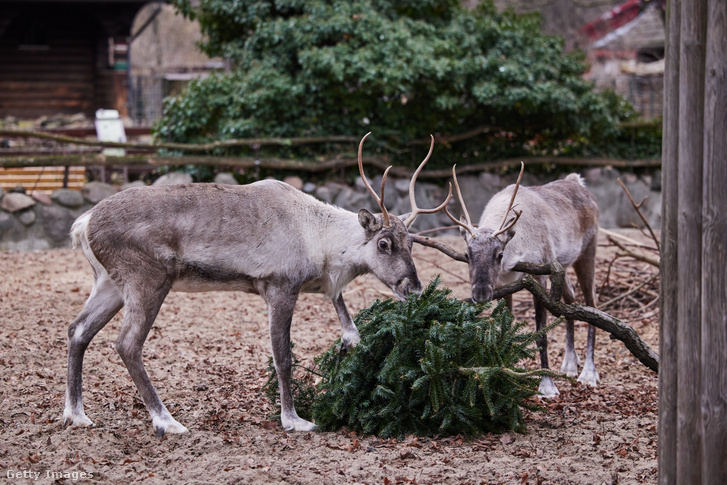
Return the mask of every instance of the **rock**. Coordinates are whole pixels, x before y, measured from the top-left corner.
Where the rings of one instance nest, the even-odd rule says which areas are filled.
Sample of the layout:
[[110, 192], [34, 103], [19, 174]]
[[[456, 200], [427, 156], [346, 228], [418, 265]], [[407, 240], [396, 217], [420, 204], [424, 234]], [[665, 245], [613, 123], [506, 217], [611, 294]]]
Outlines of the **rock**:
[[306, 193], [311, 194], [315, 192], [316, 188], [316, 184], [315, 184], [311, 182], [306, 182], [303, 187], [303, 191]]
[[21, 223], [25, 225], [25, 226], [29, 226], [33, 224], [36, 220], [36, 216], [35, 212], [31, 209], [20, 211], [17, 216]]
[[39, 192], [40, 193], [34, 193], [32, 196], [34, 199], [42, 204], [46, 205], [50, 205], [52, 202], [51, 198], [47, 194]]
[[31, 197], [27, 195], [19, 193], [7, 193], [1, 200], [0, 207], [6, 211], [12, 213], [31, 207], [36, 204], [35, 200]]
[[377, 213], [381, 212], [377, 204], [368, 192], [362, 192], [356, 191], [349, 187], [344, 187], [344, 189], [339, 192], [335, 199], [334, 205], [356, 213], [362, 208], [366, 208], [373, 213]]
[[348, 186], [335, 182], [328, 182], [324, 185], [318, 187], [315, 191], [315, 195], [318, 199], [323, 201], [327, 203], [333, 203], [339, 193], [343, 190], [348, 187]]
[[584, 170], [582, 174], [583, 177], [587, 186], [597, 184], [601, 177], [601, 168], [597, 167], [595, 168], [589, 168]]
[[657, 170], [654, 174], [651, 181], [651, 188], [650, 186], [651, 191], [661, 192], [662, 188], [662, 174], [661, 170]]
[[136, 181], [124, 184], [121, 185], [121, 191], [125, 190], [138, 187], [145, 187], [146, 185], [143, 181], [139, 180]]
[[75, 219], [69, 210], [59, 206], [52, 205], [50, 206], [43, 206], [41, 209], [42, 223], [47, 237], [57, 244], [70, 243], [70, 229]]
[[7, 213], [5, 212], [0, 211], [0, 235], [13, 226], [13, 217]]
[[83, 187], [82, 191], [81, 191], [86, 200], [94, 204], [96, 204], [102, 200], [115, 194], [118, 192], [118, 188], [112, 185], [100, 182], [90, 182]]
[[407, 195], [409, 191], [409, 185], [410, 181], [405, 179], [398, 179], [394, 181], [394, 187], [399, 194], [403, 195]]
[[303, 181], [300, 177], [294, 176], [288, 176], [283, 179], [283, 182], [297, 189], [298, 190], [302, 190], [303, 188]]
[[155, 181], [153, 182], [152, 186], [165, 185], [189, 184], [193, 182], [192, 176], [188, 174], [181, 172], [171, 172], [160, 177]]
[[63, 206], [71, 208], [76, 208], [81, 207], [84, 203], [84, 198], [81, 192], [75, 190], [65, 189], [59, 189], [54, 191], [51, 195], [51, 199], [57, 203]]
[[239, 185], [233, 174], [228, 172], [217, 173], [214, 179], [214, 183], [220, 184], [231, 185]]

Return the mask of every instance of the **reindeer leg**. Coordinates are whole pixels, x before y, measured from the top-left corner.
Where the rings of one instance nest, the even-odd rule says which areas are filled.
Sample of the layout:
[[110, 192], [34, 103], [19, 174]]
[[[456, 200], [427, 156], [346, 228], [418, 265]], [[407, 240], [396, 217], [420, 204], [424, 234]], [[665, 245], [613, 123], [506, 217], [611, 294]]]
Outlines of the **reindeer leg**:
[[125, 365], [143, 400], [150, 414], [156, 436], [160, 438], [167, 433], [185, 433], [187, 429], [173, 418], [161, 400], [146, 371], [142, 359], [142, 348], [154, 321], [163, 302], [171, 287], [171, 283], [165, 279], [157, 282], [148, 280], [150, 272], [146, 272], [143, 284], [139, 284], [133, 281], [125, 281], [125, 311], [120, 334], [116, 342], [116, 349]]
[[342, 328], [341, 347], [341, 351], [345, 352], [355, 347], [360, 341], [360, 335], [346, 307], [346, 306], [341, 293], [336, 298], [332, 299], [333, 304], [338, 316]]
[[273, 353], [273, 360], [278, 378], [281, 406], [281, 424], [286, 431], [312, 431], [316, 428], [315, 424], [299, 417], [295, 409], [292, 393], [292, 355], [290, 345], [290, 331], [294, 309], [298, 296], [298, 289], [277, 287], [272, 285], [259, 292], [267, 302], [269, 317], [269, 329]]
[[[539, 386], [538, 393], [541, 397], [550, 398], [560, 394], [552, 378], [548, 376], [541, 377], [541, 382]], [[538, 331], [545, 327], [547, 322], [547, 312], [545, 306], [540, 303], [534, 298], [535, 311], [536, 329]], [[542, 335], [536, 342], [538, 345], [542, 369], [549, 369], [547, 350], [547, 335]], [[544, 278], [540, 277], [540, 283], [544, 286], [545, 282]]]
[[[597, 238], [594, 236], [584, 250], [579, 260], [575, 262], [573, 266], [586, 301], [587, 305], [595, 308], [595, 260], [597, 244]], [[596, 332], [596, 327], [589, 325], [588, 330], [586, 354], [586, 361], [579, 377], [577, 381], [594, 387], [600, 384], [600, 377], [596, 369], [594, 359]]]
[[97, 276], [91, 293], [82, 311], [73, 323], [68, 327], [68, 371], [65, 407], [63, 414], [63, 420], [64, 426], [93, 426], [92, 421], [85, 415], [82, 397], [82, 370], [85, 351], [93, 338], [111, 319], [119, 311], [123, 304], [119, 290], [110, 279], [106, 270], [99, 265], [95, 268]]
[[[561, 372], [563, 372], [570, 377], [575, 377], [578, 373], [579, 360], [574, 348], [574, 322], [571, 318], [566, 321], [566, 339], [565, 354], [561, 368]], [[565, 303], [570, 304], [574, 302], [575, 298], [575, 294], [573, 286], [570, 280], [566, 276], [563, 297]]]

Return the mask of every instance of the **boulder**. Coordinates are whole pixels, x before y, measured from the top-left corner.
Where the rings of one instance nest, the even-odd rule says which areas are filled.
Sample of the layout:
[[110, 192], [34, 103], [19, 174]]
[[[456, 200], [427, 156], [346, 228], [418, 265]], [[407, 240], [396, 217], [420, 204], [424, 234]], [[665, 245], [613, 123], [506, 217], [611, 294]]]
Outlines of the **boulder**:
[[43, 206], [41, 210], [43, 228], [47, 237], [53, 241], [57, 245], [61, 245], [70, 242], [70, 230], [75, 218], [69, 210], [59, 206], [52, 205], [50, 206]]
[[192, 176], [186, 173], [182, 172], [172, 172], [159, 177], [152, 185], [156, 186], [161, 185], [170, 185], [185, 184], [189, 184], [193, 182]]
[[300, 177], [296, 176], [288, 176], [283, 179], [283, 182], [297, 189], [298, 190], [302, 190], [303, 188], [303, 181]]
[[100, 182], [91, 182], [83, 186], [82, 193], [86, 200], [87, 200], [93, 204], [96, 204], [102, 200], [115, 194], [118, 192], [118, 188], [112, 185]]
[[239, 185], [233, 174], [228, 172], [217, 173], [214, 179], [214, 183], [220, 184], [231, 185]]
[[146, 183], [140, 180], [136, 180], [136, 181], [124, 184], [122, 184], [121, 189], [122, 191], [125, 190], [138, 187], [145, 187]]
[[42, 204], [47, 205], [53, 204], [52, 203], [51, 197], [46, 194], [47, 193], [37, 192], [39, 193], [35, 193], [31, 196], [36, 200]]
[[17, 215], [18, 218], [23, 225], [28, 226], [32, 225], [36, 220], [36, 215], [33, 209], [27, 209], [26, 210], [20, 211]]
[[2, 235], [6, 230], [10, 229], [13, 225], [13, 217], [9, 214], [5, 212], [0, 211], [0, 235]]
[[84, 198], [81, 192], [75, 190], [65, 189], [59, 189], [54, 191], [51, 195], [51, 199], [60, 205], [70, 208], [77, 208], [81, 207], [84, 203]]
[[2, 199], [0, 203], [0, 207], [7, 212], [13, 213], [34, 206], [36, 203], [32, 197], [21, 193], [7, 193]]

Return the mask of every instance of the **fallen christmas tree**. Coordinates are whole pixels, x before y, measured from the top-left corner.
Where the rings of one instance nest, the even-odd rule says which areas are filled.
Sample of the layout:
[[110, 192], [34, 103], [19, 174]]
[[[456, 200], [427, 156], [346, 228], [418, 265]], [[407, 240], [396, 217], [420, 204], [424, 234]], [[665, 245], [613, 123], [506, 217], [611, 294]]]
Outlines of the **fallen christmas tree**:
[[[315, 421], [321, 430], [334, 430], [344, 426], [358, 432], [386, 437], [449, 435], [470, 435], [511, 430], [525, 432], [522, 409], [536, 406], [531, 398], [536, 395], [541, 376], [555, 374], [547, 370], [527, 370], [520, 367], [523, 360], [534, 358], [534, 343], [541, 333], [524, 331], [527, 322], [516, 322], [501, 300], [489, 315], [483, 316], [485, 310], [492, 308], [492, 303], [475, 305], [452, 297], [450, 289], [439, 289], [438, 277], [418, 296], [410, 296], [406, 301], [378, 300], [356, 315], [356, 323], [361, 335], [361, 341], [356, 348], [342, 356], [338, 343], [315, 360], [320, 381], [313, 391], [310, 374], [296, 377], [296, 405], [301, 416]], [[272, 374], [267, 384], [268, 396], [277, 404], [277, 379], [271, 364]], [[559, 324], [558, 320], [541, 331], [546, 332]]]

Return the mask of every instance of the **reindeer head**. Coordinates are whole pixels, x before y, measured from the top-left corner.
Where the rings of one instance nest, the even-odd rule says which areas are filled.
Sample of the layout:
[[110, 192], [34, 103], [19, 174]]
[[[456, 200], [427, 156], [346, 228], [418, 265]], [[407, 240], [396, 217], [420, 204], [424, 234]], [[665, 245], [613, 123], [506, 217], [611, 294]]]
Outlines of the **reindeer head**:
[[410, 201], [412, 209], [411, 213], [398, 216], [391, 216], [384, 205], [384, 190], [390, 167], [386, 169], [382, 178], [380, 196], [372, 189], [364, 173], [362, 159], [362, 149], [364, 141], [371, 133], [367, 133], [360, 142], [358, 152], [358, 163], [362, 181], [377, 202], [381, 210], [380, 214], [375, 215], [365, 209], [361, 209], [358, 214], [359, 222], [365, 231], [367, 242], [364, 248], [366, 260], [370, 271], [380, 280], [392, 289], [396, 297], [403, 300], [411, 292], [419, 294], [422, 289], [412, 257], [412, 240], [408, 229], [420, 213], [434, 213], [446, 207], [452, 196], [451, 184], [446, 200], [438, 207], [431, 209], [419, 209], [416, 204], [414, 190], [417, 177], [432, 154], [434, 141], [432, 136], [429, 152], [411, 178], [409, 188]]
[[477, 228], [473, 225], [463, 200], [456, 176], [456, 164], [453, 168], [453, 177], [459, 201], [463, 211], [463, 216], [458, 220], [445, 208], [446, 215], [460, 227], [460, 231], [467, 244], [467, 250], [465, 255], [469, 268], [472, 300], [476, 302], [482, 302], [489, 301], [492, 297], [494, 290], [500, 283], [501, 276], [510, 269], [503, 266], [503, 258], [505, 247], [515, 234], [513, 227], [523, 212], [515, 210], [513, 204], [523, 175], [524, 163], [523, 165], [502, 223], [497, 231], [484, 228]]

